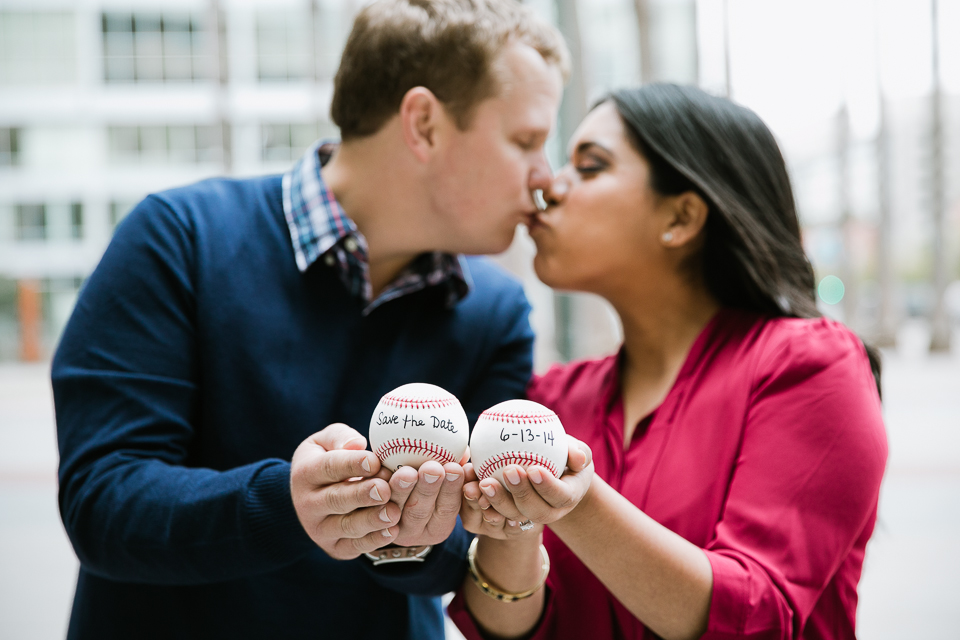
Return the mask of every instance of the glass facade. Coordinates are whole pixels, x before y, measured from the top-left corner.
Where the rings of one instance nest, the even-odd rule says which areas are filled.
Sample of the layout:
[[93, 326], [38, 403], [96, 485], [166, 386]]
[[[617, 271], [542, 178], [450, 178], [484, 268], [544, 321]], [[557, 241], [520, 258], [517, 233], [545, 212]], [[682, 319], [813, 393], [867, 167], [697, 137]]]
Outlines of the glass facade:
[[171, 82], [190, 82], [210, 77], [205, 50], [205, 34], [199, 18], [190, 13], [103, 13], [102, 20], [103, 57], [104, 80], [108, 83]]

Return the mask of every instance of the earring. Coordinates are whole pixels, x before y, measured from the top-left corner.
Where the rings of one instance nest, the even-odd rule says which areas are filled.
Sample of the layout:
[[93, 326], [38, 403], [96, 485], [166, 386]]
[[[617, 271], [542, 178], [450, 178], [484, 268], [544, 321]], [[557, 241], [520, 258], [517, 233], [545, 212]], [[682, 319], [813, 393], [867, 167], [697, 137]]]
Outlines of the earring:
[[662, 237], [663, 242], [668, 243], [672, 241], [673, 237], [673, 236], [672, 232], [665, 232]]

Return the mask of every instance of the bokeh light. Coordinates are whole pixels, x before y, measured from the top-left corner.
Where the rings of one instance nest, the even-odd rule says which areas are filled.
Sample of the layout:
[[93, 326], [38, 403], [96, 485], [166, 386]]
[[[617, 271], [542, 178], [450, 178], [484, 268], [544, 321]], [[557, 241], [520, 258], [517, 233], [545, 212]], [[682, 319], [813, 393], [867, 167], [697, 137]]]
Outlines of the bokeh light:
[[841, 279], [833, 275], [828, 275], [821, 280], [818, 287], [818, 293], [822, 301], [828, 304], [833, 305], [837, 304], [843, 299], [845, 288]]

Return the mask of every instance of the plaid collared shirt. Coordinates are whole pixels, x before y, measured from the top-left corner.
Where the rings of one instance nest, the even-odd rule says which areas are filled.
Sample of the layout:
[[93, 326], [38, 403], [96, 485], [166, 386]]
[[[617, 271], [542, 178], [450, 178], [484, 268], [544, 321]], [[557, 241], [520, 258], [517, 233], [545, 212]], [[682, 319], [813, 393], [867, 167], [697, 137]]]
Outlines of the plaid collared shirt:
[[290, 232], [298, 268], [302, 273], [320, 258], [329, 268], [334, 268], [351, 294], [364, 302], [364, 315], [388, 301], [430, 286], [445, 286], [447, 306], [451, 306], [467, 295], [471, 286], [469, 272], [462, 256], [439, 252], [428, 252], [417, 257], [373, 301], [367, 241], [324, 184], [320, 171], [339, 143], [332, 140], [321, 140], [313, 145], [282, 178], [283, 208]]

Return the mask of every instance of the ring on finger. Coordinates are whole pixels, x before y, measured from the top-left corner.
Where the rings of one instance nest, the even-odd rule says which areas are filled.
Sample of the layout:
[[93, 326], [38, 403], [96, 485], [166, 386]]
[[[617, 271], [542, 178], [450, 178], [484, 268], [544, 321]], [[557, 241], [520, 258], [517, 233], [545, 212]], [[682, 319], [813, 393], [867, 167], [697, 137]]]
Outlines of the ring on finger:
[[531, 529], [535, 526], [533, 522], [529, 519], [525, 521], [520, 523], [519, 522], [520, 529], [523, 531], [527, 531]]

